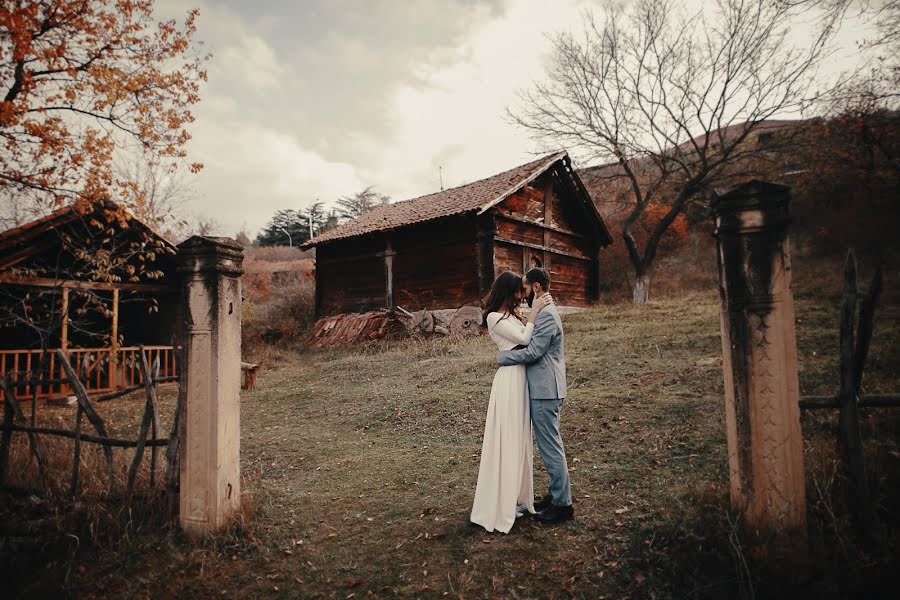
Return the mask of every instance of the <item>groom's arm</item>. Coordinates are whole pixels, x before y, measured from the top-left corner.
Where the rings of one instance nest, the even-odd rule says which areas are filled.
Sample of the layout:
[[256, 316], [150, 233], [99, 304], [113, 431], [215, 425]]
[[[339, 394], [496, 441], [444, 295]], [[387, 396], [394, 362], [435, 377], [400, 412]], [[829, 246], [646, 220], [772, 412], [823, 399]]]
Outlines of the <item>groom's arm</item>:
[[538, 317], [529, 345], [519, 350], [501, 351], [498, 356], [498, 365], [503, 366], [509, 366], [517, 364], [532, 364], [541, 358], [547, 351], [557, 331], [556, 321], [548, 311], [542, 311]]

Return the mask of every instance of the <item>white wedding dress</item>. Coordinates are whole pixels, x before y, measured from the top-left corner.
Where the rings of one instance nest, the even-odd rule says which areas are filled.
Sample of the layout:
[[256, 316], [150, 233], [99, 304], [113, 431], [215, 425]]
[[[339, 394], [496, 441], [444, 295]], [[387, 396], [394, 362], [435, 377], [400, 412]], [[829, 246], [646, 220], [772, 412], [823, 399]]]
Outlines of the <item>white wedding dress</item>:
[[[494, 378], [488, 405], [477, 486], [470, 520], [490, 531], [509, 533], [517, 516], [517, 506], [521, 506], [533, 514], [533, 449], [528, 392], [524, 365], [499, 367]], [[500, 350], [510, 350], [519, 345], [527, 345], [530, 341], [534, 324], [523, 325], [514, 317], [492, 311], [487, 318], [488, 332]]]

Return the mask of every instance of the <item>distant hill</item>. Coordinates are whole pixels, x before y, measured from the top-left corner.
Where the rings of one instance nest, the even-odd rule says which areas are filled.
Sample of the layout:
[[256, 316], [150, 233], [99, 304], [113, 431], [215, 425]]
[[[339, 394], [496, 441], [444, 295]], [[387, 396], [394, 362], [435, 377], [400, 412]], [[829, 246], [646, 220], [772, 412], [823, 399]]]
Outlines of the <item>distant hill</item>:
[[[745, 142], [749, 159], [727, 173], [714, 186], [719, 192], [752, 177], [783, 183], [792, 187], [792, 241], [798, 285], [803, 289], [832, 292], [839, 282], [829, 277], [806, 277], [807, 273], [839, 260], [849, 246], [856, 248], [867, 265], [880, 252], [888, 267], [896, 270], [900, 248], [897, 232], [900, 225], [900, 112], [885, 112], [872, 115], [849, 115], [835, 119], [781, 120], [758, 123]], [[661, 250], [654, 273], [651, 295], [714, 285], [716, 277], [708, 198], [701, 198], [685, 213], [688, 235], [672, 241]], [[580, 169], [579, 174], [615, 238], [613, 245], [603, 253], [603, 271], [607, 294], [627, 293], [632, 273], [621, 236], [622, 221], [635, 203], [619, 164], [603, 164]], [[713, 134], [712, 142], [740, 134], [746, 124], [738, 124]], [[641, 159], [630, 166], [640, 175], [643, 171], [652, 177], [653, 162]]]

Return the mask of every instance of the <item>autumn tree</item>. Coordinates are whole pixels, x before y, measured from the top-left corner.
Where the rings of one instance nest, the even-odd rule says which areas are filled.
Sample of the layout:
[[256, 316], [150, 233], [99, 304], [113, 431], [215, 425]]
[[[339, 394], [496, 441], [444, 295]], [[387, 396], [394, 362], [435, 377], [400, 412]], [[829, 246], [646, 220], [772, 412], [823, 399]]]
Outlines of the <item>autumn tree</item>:
[[[170, 169], [186, 158], [185, 145], [190, 137], [185, 127], [195, 119], [189, 108], [199, 100], [199, 86], [206, 76], [203, 66], [206, 57], [196, 54], [193, 39], [197, 10], [190, 11], [180, 26], [175, 20], [157, 21], [153, 15], [153, 0], [62, 0], [50, 1], [18, 0], [0, 5], [0, 79], [3, 83], [0, 120], [3, 151], [0, 155], [0, 196], [25, 195], [56, 206], [69, 202], [89, 203], [101, 199], [140, 195], [140, 182], [114, 172], [114, 156], [124, 147], [138, 148], [152, 164], [167, 161]], [[188, 168], [197, 171], [201, 165], [194, 163]]]
[[[707, 196], [718, 183], [741, 177], [740, 171], [757, 152], [751, 137], [773, 117], [798, 113], [814, 98], [814, 71], [826, 55], [837, 15], [821, 20], [808, 43], [797, 47], [791, 35], [792, 18], [810, 8], [776, 0], [721, 0], [695, 14], [683, 14], [669, 0], [638, 0], [623, 9], [611, 4], [602, 15], [588, 11], [581, 34], [558, 34], [554, 39], [554, 56], [545, 81], [522, 93], [522, 108], [512, 114], [513, 119], [551, 147], [568, 146], [591, 162], [609, 163], [605, 173], [612, 190], [620, 192], [615, 199], [630, 204], [621, 233], [634, 273], [633, 302], [646, 302], [650, 292], [650, 271], [664, 234], [689, 205]], [[643, 243], [636, 234], [642, 223], [650, 227]], [[665, 211], [649, 210], [655, 203], [665, 206]]]
[[[207, 76], [203, 66], [207, 60], [193, 40], [197, 10], [187, 11], [183, 21], [156, 19], [152, 0], [8, 0], [0, 5], [0, 203], [25, 207], [26, 212], [45, 212], [72, 204], [82, 217], [74, 231], [60, 232], [61, 246], [75, 259], [60, 273], [59, 261], [38, 265], [15, 265], [13, 276], [27, 276], [31, 272], [58, 279], [82, 278], [100, 282], [145, 281], [159, 277], [155, 261], [162, 250], [154, 240], [130, 225], [134, 212], [120, 208], [125, 201], [137, 212], [148, 206], [155, 191], [147, 183], [147, 170], [164, 179], [186, 170], [197, 172], [202, 165], [188, 162], [185, 147], [190, 137], [186, 128], [194, 119], [190, 109], [199, 99], [200, 86]], [[48, 289], [10, 294], [6, 319], [36, 326], [47, 322], [42, 340], [50, 339], [60, 305], [59, 290]], [[140, 170], [117, 169], [117, 160], [139, 155], [144, 162]], [[97, 296], [95, 309], [102, 311], [105, 300]]]

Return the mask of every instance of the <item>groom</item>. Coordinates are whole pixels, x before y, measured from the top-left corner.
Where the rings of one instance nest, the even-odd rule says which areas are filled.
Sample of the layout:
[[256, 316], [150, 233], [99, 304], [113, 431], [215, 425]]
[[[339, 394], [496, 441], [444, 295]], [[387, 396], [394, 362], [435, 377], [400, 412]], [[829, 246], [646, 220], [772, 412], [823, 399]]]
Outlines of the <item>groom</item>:
[[[537, 519], [543, 523], [553, 523], [569, 520], [574, 517], [569, 478], [564, 448], [560, 433], [560, 410], [566, 395], [566, 370], [563, 344], [564, 338], [561, 319], [555, 305], [550, 304], [539, 313], [529, 345], [525, 348], [499, 352], [498, 360], [500, 366], [525, 364], [529, 392], [531, 418], [539, 449], [545, 466], [550, 476], [549, 494], [534, 504]], [[533, 268], [522, 278], [530, 307], [534, 299], [548, 293], [550, 286], [549, 272], [541, 268]]]

